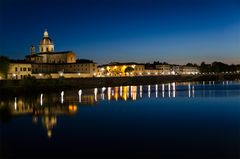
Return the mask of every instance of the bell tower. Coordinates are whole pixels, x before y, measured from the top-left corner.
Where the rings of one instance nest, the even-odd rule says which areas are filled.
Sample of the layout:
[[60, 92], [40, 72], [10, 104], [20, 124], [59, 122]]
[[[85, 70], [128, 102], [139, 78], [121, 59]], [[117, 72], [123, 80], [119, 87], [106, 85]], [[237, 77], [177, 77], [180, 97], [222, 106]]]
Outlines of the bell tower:
[[35, 53], [35, 46], [33, 44], [30, 46], [30, 50], [28, 51], [30, 51], [30, 55], [36, 54]]

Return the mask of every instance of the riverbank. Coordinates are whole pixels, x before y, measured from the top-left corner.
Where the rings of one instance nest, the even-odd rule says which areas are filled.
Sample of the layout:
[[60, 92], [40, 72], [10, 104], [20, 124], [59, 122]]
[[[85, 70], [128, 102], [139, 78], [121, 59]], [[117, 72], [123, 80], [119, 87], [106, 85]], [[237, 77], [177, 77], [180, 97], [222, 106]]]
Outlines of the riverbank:
[[154, 76], [148, 76], [126, 77], [106, 77], [84, 78], [70, 78], [48, 79], [36, 79], [12, 80], [0, 80], [0, 89], [1, 95], [5, 94], [21, 92], [26, 93], [43, 92], [56, 91], [74, 89], [78, 89], [93, 88], [118, 86], [131, 85], [140, 85], [157, 84], [175, 82], [182, 82], [205, 81], [216, 81], [233, 80], [240, 79], [240, 74], [212, 74], [210, 75], [176, 75]]

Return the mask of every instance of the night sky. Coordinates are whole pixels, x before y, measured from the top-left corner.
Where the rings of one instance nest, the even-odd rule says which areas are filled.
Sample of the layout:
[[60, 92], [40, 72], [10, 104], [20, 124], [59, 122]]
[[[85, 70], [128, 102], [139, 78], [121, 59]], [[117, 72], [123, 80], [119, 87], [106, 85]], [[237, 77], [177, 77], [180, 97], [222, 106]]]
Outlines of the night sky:
[[16, 59], [23, 59], [29, 52], [29, 46], [34, 43], [38, 47], [40, 41], [46, 28], [55, 45], [55, 51], [63, 51], [70, 50], [76, 52], [78, 58], [90, 59], [100, 64], [107, 63], [112, 61], [127, 62], [134, 61], [141, 62], [165, 61], [170, 63], [183, 64], [188, 62], [199, 63], [203, 61], [207, 62], [220, 61], [228, 63], [240, 63], [240, 0], [142, 0], [0, 0], [0, 55], [4, 55]]

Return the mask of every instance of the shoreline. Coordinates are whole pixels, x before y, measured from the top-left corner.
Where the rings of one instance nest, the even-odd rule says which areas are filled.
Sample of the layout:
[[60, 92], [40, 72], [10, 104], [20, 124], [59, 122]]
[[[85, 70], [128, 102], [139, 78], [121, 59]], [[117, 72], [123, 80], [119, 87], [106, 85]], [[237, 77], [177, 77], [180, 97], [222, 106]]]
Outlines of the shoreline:
[[145, 76], [123, 77], [104, 77], [82, 78], [70, 78], [48, 79], [35, 79], [13, 80], [0, 80], [0, 89], [1, 95], [10, 94], [15, 94], [20, 92], [23, 93], [35, 93], [44, 91], [47, 92], [63, 90], [80, 89], [96, 88], [103, 87], [123, 86], [130, 85], [146, 85], [167, 83], [176, 82], [183, 82], [212, 81], [216, 81], [235, 80], [240, 79], [240, 73], [236, 74], [221, 74], [199, 75], [175, 75], [153, 76]]

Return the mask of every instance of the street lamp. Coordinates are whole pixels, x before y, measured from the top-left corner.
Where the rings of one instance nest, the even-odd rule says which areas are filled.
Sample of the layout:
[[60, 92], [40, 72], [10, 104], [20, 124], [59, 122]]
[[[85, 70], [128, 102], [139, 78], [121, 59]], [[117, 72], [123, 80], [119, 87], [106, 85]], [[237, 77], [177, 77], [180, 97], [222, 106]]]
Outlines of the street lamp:
[[16, 78], [16, 74], [14, 72], [13, 77], [15, 80]]

